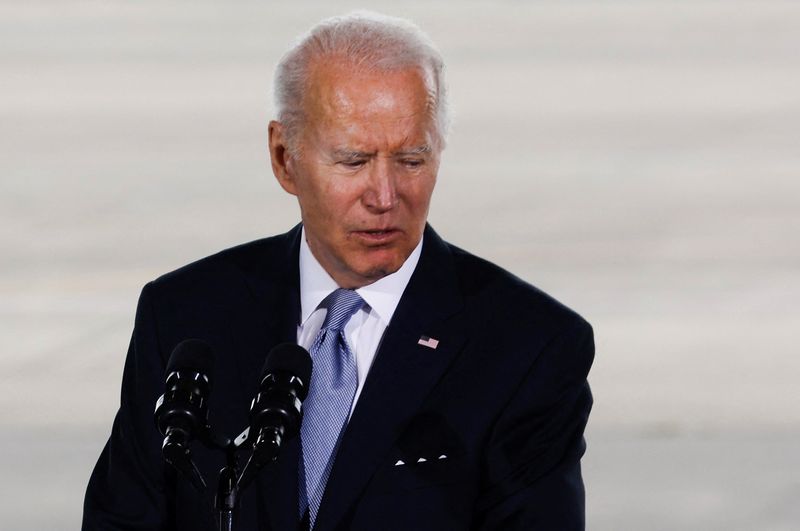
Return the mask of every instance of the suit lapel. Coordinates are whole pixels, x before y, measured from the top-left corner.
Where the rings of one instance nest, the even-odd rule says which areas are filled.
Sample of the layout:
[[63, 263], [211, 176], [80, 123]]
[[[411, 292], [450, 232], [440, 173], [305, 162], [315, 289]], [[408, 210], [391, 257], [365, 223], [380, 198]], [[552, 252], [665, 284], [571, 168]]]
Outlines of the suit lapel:
[[[254, 299], [254, 310], [252, 315], [244, 318], [253, 320], [250, 325], [241, 327], [243, 337], [238, 338], [242, 345], [239, 352], [246, 352], [238, 360], [242, 384], [249, 401], [255, 394], [257, 382], [269, 349], [282, 342], [296, 343], [297, 324], [300, 313], [298, 257], [301, 230], [299, 225], [280, 237], [278, 246], [266, 250], [254, 260], [243, 261], [240, 265], [244, 272], [249, 289]], [[277, 461], [265, 467], [259, 475], [256, 483], [261, 505], [266, 508], [271, 528], [277, 530], [296, 529], [298, 520], [298, 479], [299, 437], [294, 437], [284, 442]]]
[[[383, 339], [352, 417], [345, 431], [327, 486], [315, 527], [319, 531], [334, 529], [352, 506], [396, 439], [421, 406], [425, 398], [461, 349], [466, 333], [457, 314], [462, 306], [461, 294], [457, 287], [453, 258], [447, 246], [431, 228], [426, 227], [422, 255]], [[435, 349], [417, 343], [423, 335], [437, 339], [439, 343]]]
[[300, 314], [298, 261], [300, 229], [298, 225], [289, 232], [268, 240], [268, 245], [258, 247], [255, 256], [249, 254], [240, 256], [236, 264], [241, 271], [251, 297], [249, 310], [236, 315], [236, 322], [231, 323], [232, 330], [237, 330], [232, 339], [241, 355], [236, 357], [242, 390], [245, 394], [248, 405], [256, 391], [257, 381], [269, 350], [280, 342], [296, 342], [296, 326]]

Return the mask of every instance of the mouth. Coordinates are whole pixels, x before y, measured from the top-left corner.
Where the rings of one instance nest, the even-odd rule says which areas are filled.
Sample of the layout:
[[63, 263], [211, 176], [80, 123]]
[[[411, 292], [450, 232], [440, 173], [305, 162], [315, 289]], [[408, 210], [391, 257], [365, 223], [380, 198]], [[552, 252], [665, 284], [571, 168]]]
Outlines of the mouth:
[[353, 234], [358, 238], [366, 243], [376, 245], [382, 245], [390, 243], [399, 237], [401, 233], [400, 230], [393, 228], [387, 228], [385, 229], [372, 229], [353, 231]]

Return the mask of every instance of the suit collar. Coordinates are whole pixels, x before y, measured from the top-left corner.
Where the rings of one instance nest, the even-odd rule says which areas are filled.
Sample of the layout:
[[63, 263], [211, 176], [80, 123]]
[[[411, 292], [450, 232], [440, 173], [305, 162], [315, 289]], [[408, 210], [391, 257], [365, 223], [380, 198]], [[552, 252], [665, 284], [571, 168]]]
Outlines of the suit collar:
[[451, 251], [449, 247], [430, 226], [426, 225], [424, 235], [422, 253], [416, 269], [402, 298], [395, 317], [399, 320], [398, 326], [406, 326], [414, 328], [423, 327], [433, 321], [444, 319], [461, 309], [463, 302], [461, 292], [457, 284], [457, 275]]
[[267, 329], [277, 332], [282, 339], [293, 341], [300, 313], [298, 260], [302, 227], [299, 223], [288, 232], [274, 238], [273, 245], [261, 248], [255, 260], [241, 264], [248, 284], [255, 299], [256, 305]]

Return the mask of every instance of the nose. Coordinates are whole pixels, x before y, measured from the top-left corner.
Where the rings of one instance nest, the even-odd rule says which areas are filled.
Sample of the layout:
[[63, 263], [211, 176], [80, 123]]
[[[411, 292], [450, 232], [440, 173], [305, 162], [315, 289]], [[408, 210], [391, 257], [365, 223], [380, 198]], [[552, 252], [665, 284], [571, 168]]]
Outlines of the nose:
[[377, 158], [369, 173], [367, 186], [362, 198], [365, 207], [370, 211], [374, 213], [384, 213], [396, 207], [398, 203], [398, 199], [396, 183], [397, 178], [391, 166], [391, 161], [383, 158]]

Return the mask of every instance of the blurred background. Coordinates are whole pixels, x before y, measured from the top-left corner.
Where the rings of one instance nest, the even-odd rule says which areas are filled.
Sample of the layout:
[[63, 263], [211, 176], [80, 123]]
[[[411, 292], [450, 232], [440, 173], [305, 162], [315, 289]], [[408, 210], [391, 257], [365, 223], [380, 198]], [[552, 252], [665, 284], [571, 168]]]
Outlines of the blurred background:
[[[596, 399], [584, 462], [589, 530], [787, 530], [800, 528], [800, 394], [798, 390], [800, 302], [800, 3], [787, 1], [535, 1], [442, 2], [369, 2], [369, 8], [415, 20], [438, 43], [447, 61], [454, 125], [431, 211], [431, 223], [450, 241], [503, 265], [582, 313], [596, 327], [597, 357], [590, 379]], [[78, 529], [85, 484], [111, 427], [138, 293], [148, 280], [222, 248], [287, 230], [300, 218], [296, 205], [273, 181], [265, 147], [273, 68], [293, 38], [321, 18], [366, 5], [355, 2], [56, 1], [0, 1], [0, 453], [2, 528], [34, 531]]]

